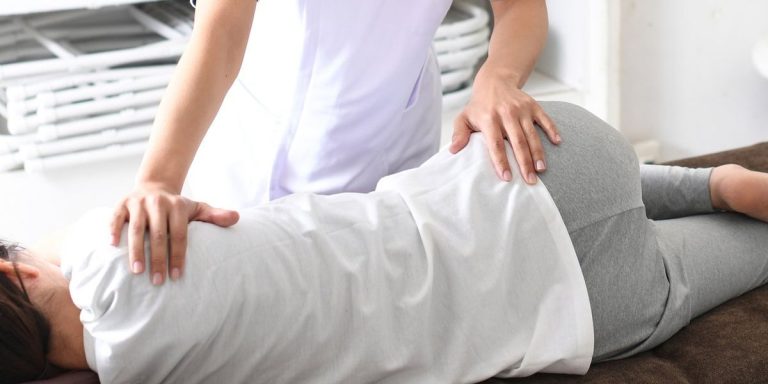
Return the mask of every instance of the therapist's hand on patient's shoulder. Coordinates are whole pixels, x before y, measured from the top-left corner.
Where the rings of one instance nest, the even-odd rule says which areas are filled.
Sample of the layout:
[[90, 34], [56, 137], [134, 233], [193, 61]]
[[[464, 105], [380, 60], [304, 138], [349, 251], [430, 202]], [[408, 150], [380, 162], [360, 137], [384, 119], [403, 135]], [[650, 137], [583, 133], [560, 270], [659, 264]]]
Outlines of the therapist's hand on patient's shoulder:
[[450, 151], [455, 154], [462, 150], [468, 144], [470, 134], [478, 131], [483, 133], [488, 147], [493, 165], [499, 178], [509, 182], [512, 177], [509, 161], [506, 154], [504, 140], [509, 140], [515, 157], [527, 184], [535, 184], [537, 180], [536, 173], [545, 171], [547, 167], [543, 149], [535, 125], [540, 126], [553, 144], [560, 144], [561, 138], [554, 123], [534, 99], [518, 88], [518, 80], [513, 76], [508, 76], [490, 66], [483, 66], [475, 78], [472, 99], [455, 121], [453, 137]]
[[184, 268], [187, 239], [187, 224], [192, 221], [202, 221], [225, 227], [233, 225], [240, 219], [236, 211], [214, 208], [205, 203], [197, 202], [181, 196], [176, 192], [159, 185], [145, 184], [139, 186], [118, 204], [111, 222], [112, 245], [119, 244], [123, 226], [128, 223], [128, 242], [129, 264], [133, 273], [140, 274], [145, 271], [146, 258], [145, 251], [145, 233], [149, 234], [150, 263], [149, 268], [151, 281], [155, 285], [160, 285], [164, 282], [166, 274], [174, 281], [180, 278]]

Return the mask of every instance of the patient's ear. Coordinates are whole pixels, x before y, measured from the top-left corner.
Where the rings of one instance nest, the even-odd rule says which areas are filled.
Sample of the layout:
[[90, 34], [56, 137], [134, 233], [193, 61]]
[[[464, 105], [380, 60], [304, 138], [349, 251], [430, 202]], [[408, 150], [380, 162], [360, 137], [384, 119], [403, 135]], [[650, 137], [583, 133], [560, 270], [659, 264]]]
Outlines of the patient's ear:
[[18, 270], [18, 274], [24, 279], [33, 279], [38, 277], [40, 273], [39, 269], [33, 266], [23, 263], [16, 263], [16, 268], [14, 268], [13, 263], [9, 261], [5, 260], [0, 260], [0, 272], [6, 276], [12, 281], [16, 282], [18, 285], [18, 279], [16, 275], [16, 270]]

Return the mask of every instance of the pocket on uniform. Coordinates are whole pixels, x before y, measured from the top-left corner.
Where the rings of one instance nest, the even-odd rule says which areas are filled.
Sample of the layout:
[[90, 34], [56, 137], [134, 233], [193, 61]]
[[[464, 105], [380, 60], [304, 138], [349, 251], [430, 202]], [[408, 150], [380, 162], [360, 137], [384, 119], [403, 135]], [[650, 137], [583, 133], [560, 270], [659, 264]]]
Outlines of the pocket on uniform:
[[406, 111], [412, 108], [416, 104], [419, 99], [421, 91], [421, 88], [427, 65], [427, 60], [423, 63], [418, 76], [410, 94], [408, 101], [405, 108]]

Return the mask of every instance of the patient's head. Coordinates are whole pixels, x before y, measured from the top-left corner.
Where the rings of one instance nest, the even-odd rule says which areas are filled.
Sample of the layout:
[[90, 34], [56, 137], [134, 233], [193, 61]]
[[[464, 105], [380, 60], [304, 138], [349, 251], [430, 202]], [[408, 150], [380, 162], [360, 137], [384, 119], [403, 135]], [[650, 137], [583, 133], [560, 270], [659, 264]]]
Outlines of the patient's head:
[[39, 377], [46, 368], [50, 334], [50, 326], [40, 310], [33, 305], [25, 286], [23, 277], [25, 266], [18, 264], [20, 258], [24, 258], [23, 251], [17, 247], [0, 241], [0, 330], [0, 382], [16, 382], [33, 380]]

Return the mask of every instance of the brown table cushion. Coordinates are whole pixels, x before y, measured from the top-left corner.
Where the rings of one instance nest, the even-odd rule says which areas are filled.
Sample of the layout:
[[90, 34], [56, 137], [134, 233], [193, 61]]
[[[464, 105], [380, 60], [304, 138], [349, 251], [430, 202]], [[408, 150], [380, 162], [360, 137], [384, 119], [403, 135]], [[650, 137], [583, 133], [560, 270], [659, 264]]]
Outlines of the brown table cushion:
[[709, 167], [731, 163], [735, 163], [756, 171], [768, 172], [768, 141], [750, 146], [722, 152], [668, 162], [667, 164], [691, 167]]
[[[490, 379], [486, 383], [564, 384], [569, 383], [590, 384], [627, 383], [768, 383], [768, 286], [764, 286], [733, 299], [696, 319], [669, 340], [652, 350], [626, 359], [593, 365], [585, 376], [539, 374], [523, 379]], [[735, 163], [754, 170], [768, 172], [768, 142], [738, 149], [671, 162], [668, 164], [692, 167], [709, 167], [729, 163]]]

